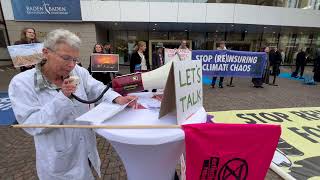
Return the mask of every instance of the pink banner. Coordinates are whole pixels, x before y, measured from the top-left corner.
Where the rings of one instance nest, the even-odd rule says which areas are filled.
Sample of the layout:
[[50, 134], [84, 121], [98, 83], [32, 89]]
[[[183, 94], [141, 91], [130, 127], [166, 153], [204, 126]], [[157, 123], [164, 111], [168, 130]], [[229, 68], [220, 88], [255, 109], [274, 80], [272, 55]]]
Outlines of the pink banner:
[[186, 154], [186, 174], [187, 180], [213, 180], [263, 180], [271, 163], [281, 132], [281, 127], [277, 125], [240, 124], [213, 124], [208, 123], [204, 124], [199, 124], [183, 125], [183, 129], [185, 132]]

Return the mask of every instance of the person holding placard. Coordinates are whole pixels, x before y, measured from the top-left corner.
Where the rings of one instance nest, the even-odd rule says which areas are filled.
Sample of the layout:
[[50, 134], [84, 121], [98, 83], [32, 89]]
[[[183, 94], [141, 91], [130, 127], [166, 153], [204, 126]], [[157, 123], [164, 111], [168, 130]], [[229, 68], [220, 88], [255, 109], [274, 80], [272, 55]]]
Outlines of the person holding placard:
[[[92, 72], [91, 69], [92, 59], [90, 55], [90, 61], [88, 69], [89, 72], [92, 76], [93, 77], [97, 80], [101, 82], [106, 85], [107, 84], [110, 82], [111, 82], [111, 77], [109, 72]], [[93, 51], [93, 53], [104, 54], [104, 50], [102, 44], [96, 43], [98, 44], [95, 44]]]
[[[39, 43], [39, 42], [36, 37], [36, 32], [34, 28], [32, 28], [26, 27], [28, 28], [24, 28], [21, 32], [20, 40], [16, 41], [14, 44], [14, 45], [27, 44], [35, 43]], [[26, 66], [22, 66], [20, 67], [20, 71], [23, 72], [27, 70], [31, 69], [35, 67], [34, 65], [28, 65]]]
[[[219, 48], [218, 46], [217, 50], [227, 50], [226, 45], [225, 47], [225, 43], [224, 41], [220, 41], [219, 44]], [[224, 77], [220, 77], [219, 84], [219, 88], [223, 88], [223, 83]], [[213, 77], [212, 80], [211, 87], [214, 88], [215, 88], [215, 85], [217, 77]]]

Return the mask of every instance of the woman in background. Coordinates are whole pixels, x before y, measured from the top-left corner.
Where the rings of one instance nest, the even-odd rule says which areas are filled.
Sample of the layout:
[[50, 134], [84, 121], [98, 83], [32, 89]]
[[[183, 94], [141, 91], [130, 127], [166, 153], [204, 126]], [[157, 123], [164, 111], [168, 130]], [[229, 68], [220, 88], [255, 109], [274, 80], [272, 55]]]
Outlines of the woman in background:
[[[112, 81], [111, 80], [110, 73], [108, 72], [92, 72], [91, 69], [91, 62], [92, 60], [90, 55], [90, 61], [88, 69], [89, 73], [93, 76], [92, 77], [106, 85], [107, 84]], [[104, 54], [104, 52], [103, 45], [98, 43], [94, 45], [93, 53]]]
[[[20, 40], [19, 40], [14, 43], [14, 45], [27, 44], [35, 43], [39, 43], [39, 42], [36, 37], [36, 33], [34, 28], [30, 28], [28, 27], [26, 28], [25, 28], [21, 31]], [[23, 72], [27, 70], [31, 69], [35, 67], [34, 65], [29, 65], [27, 66], [22, 66], [20, 67], [20, 71]]]
[[139, 41], [137, 45], [138, 45], [138, 50], [132, 54], [130, 61], [130, 72], [133, 73], [138, 71], [141, 72], [145, 72], [149, 70], [150, 70], [149, 62], [144, 53], [146, 49], [146, 42], [142, 41]]

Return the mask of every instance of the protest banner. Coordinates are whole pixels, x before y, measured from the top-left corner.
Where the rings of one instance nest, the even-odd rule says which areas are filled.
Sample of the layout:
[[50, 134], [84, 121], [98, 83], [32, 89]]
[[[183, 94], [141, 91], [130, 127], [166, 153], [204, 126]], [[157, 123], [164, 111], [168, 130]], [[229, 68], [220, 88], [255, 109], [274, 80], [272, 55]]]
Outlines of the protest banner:
[[185, 133], [186, 155], [186, 180], [193, 180], [197, 179], [202, 180], [210, 180], [214, 179], [221, 180], [263, 180], [268, 170], [280, 136], [281, 132], [280, 126], [274, 125], [266, 125], [230, 124], [222, 124], [205, 123], [201, 124], [193, 124], [183, 125], [183, 129]]
[[43, 43], [33, 43], [31, 44], [25, 44], [8, 46], [8, 50], [13, 63], [14, 67], [18, 67], [32, 65], [36, 64], [41, 61], [43, 57], [42, 56]]
[[180, 61], [183, 60], [181, 61], [187, 60], [191, 60], [191, 56], [192, 54], [190, 50], [188, 49], [168, 49], [166, 48], [164, 53], [165, 59], [165, 64], [172, 60]]
[[282, 126], [282, 134], [272, 162], [278, 166], [284, 172], [297, 179], [320, 179], [320, 107], [306, 107], [304, 108], [295, 108], [273, 109], [245, 110], [224, 111], [218, 112], [210, 112], [209, 114], [214, 116], [214, 123], [236, 123], [259, 124], [277, 124]]
[[119, 70], [119, 55], [117, 54], [102, 54], [94, 53], [92, 54], [91, 55], [91, 71], [94, 72], [118, 72]]
[[263, 72], [266, 65], [266, 60], [267, 54], [264, 52], [250, 52], [242, 51], [220, 50], [192, 50], [192, 60], [201, 60], [202, 62], [203, 75], [230, 77], [249, 77], [258, 78], [262, 77]]

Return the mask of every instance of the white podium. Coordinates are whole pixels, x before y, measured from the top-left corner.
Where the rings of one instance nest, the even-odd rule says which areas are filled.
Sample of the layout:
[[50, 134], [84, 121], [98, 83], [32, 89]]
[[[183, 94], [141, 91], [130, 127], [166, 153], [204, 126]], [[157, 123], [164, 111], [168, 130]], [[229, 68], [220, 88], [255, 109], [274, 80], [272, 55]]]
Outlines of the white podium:
[[[119, 155], [123, 162], [127, 173], [128, 180], [172, 180], [174, 175], [175, 169], [180, 157], [184, 150], [184, 133], [182, 129], [96, 129], [95, 131], [102, 136], [108, 139]], [[158, 120], [158, 110], [151, 109], [145, 109], [135, 110], [130, 108], [125, 110], [106, 121], [102, 124], [109, 125], [157, 125], [176, 124], [176, 117], [169, 114]], [[199, 123], [206, 122], [206, 117], [207, 115], [203, 107], [190, 117], [186, 123], [190, 124], [193, 123]]]

